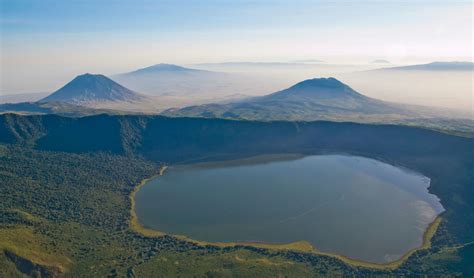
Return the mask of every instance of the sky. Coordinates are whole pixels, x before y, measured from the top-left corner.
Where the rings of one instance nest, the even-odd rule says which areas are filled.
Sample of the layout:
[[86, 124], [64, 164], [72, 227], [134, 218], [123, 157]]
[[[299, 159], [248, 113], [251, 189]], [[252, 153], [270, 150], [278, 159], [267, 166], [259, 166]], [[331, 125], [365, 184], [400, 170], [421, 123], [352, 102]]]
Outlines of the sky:
[[283, 62], [308, 59], [316, 59], [338, 64], [367, 63], [376, 59], [385, 59], [396, 64], [422, 63], [431, 61], [472, 60], [473, 1], [425, 1], [421, 0], [401, 1], [320, 1], [316, 0], [270, 1], [265, 0], [241, 1], [210, 1], [108, 0], [0, 0], [1, 80], [1, 93], [40, 92], [56, 89], [76, 75], [86, 72], [112, 74], [131, 70], [162, 62], [180, 64], [234, 61], [274, 61]]

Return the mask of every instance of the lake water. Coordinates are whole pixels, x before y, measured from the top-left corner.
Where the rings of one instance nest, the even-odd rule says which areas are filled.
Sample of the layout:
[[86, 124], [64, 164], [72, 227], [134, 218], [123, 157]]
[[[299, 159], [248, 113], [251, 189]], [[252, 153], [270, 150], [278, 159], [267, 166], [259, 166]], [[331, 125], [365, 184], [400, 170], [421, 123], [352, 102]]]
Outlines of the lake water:
[[189, 166], [170, 167], [164, 175], [151, 180], [136, 193], [136, 211], [139, 220], [144, 226], [172, 234], [185, 235], [193, 239], [215, 242], [259, 241], [273, 243], [287, 243], [304, 240], [309, 242], [320, 251], [344, 255], [350, 258], [379, 263], [394, 261], [413, 248], [421, 246], [424, 232], [429, 225], [443, 209], [437, 197], [428, 192], [430, 180], [425, 176], [375, 160], [356, 156], [336, 155], [316, 155], [303, 157], [282, 157], [278, 159], [258, 158], [250, 160]]

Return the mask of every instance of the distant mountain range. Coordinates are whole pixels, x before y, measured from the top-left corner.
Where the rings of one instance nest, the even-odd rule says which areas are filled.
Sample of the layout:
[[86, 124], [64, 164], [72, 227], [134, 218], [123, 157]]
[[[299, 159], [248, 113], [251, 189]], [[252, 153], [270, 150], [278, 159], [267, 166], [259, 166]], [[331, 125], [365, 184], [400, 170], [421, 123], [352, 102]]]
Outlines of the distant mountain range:
[[408, 71], [412, 70], [421, 71], [474, 71], [474, 62], [461, 62], [455, 61], [453, 62], [434, 62], [426, 64], [413, 65], [409, 66], [393, 67], [381, 69], [382, 70], [404, 70]]
[[170, 64], [158, 64], [126, 73], [111, 76], [112, 79], [129, 88], [153, 96], [182, 96], [205, 97], [223, 97], [236, 94], [246, 94], [250, 89], [252, 94], [256, 92], [251, 89], [259, 85], [252, 84], [249, 79], [237, 74], [219, 72], [188, 68]]
[[287, 89], [261, 97], [257, 97], [226, 104], [208, 104], [186, 107], [179, 109], [168, 109], [160, 114], [173, 117], [195, 117], [255, 120], [260, 121], [316, 121], [320, 120], [335, 121], [345, 121], [365, 123], [386, 123], [418, 126], [447, 131], [468, 136], [474, 136], [474, 121], [469, 119], [457, 116], [448, 111], [422, 106], [407, 105], [383, 101], [365, 96], [357, 92], [345, 84], [334, 78], [317, 78], [303, 81]]
[[36, 93], [29, 93], [9, 94], [0, 94], [0, 104], [7, 103], [31, 102], [37, 101], [45, 97], [51, 93], [43, 92], [38, 92]]
[[302, 60], [295, 60], [291, 62], [294, 63], [311, 63], [309, 64], [314, 63], [326, 63], [326, 62], [322, 60], [312, 59], [304, 59]]
[[450, 109], [469, 118], [474, 118], [472, 102], [473, 88], [472, 83], [474, 71], [474, 63], [467, 61], [462, 62], [435, 62], [424, 64], [401, 66], [374, 64], [372, 66], [378, 66], [378, 69], [362, 70], [334, 75], [340, 80], [350, 85], [357, 90], [369, 96], [387, 101], [406, 103], [417, 105]]
[[148, 74], [152, 73], [173, 72], [205, 72], [207, 71], [188, 68], [182, 66], [171, 64], [161, 63], [159, 64], [158, 64], [143, 68], [127, 73], [116, 75], [118, 76], [125, 75], [129, 76], [134, 75]]
[[[321, 67], [325, 68], [330, 67], [336, 67], [342, 65], [331, 64], [321, 60], [314, 60], [310, 59], [308, 60], [298, 60], [287, 62], [252, 62], [248, 61], [234, 62], [206, 63], [194, 64], [193, 67], [206, 69], [217, 70], [224, 69], [225, 73], [229, 70], [240, 69], [272, 69], [284, 70], [287, 69], [291, 70], [300, 69], [313, 69]], [[352, 66], [356, 67], [355, 65]]]
[[[131, 113], [138, 113], [157, 114], [163, 111], [161, 115], [176, 117], [196, 117], [238, 119], [265, 121], [314, 121], [318, 120], [359, 122], [364, 123], [385, 123], [414, 125], [446, 130], [454, 130], [461, 133], [474, 134], [474, 121], [443, 111], [422, 106], [412, 106], [383, 101], [365, 96], [359, 93], [347, 85], [334, 78], [321, 78], [309, 79], [298, 83], [286, 89], [265, 96], [241, 98], [244, 96], [228, 97], [225, 102], [219, 102], [217, 98], [210, 104], [204, 104], [184, 107], [183, 102], [172, 95], [171, 99], [177, 103], [176, 108], [164, 110], [169, 107], [160, 106], [160, 101], [169, 98], [168, 96], [151, 97], [133, 91], [103, 75], [84, 74], [77, 77], [55, 92], [37, 102], [30, 102], [11, 104], [0, 104], [0, 113], [11, 112], [30, 114], [58, 114], [70, 116], [81, 116], [102, 113], [116, 114]], [[208, 71], [191, 69], [173, 65], [161, 64], [128, 73], [127, 76], [155, 76], [164, 72], [168, 74], [172, 72], [182, 74], [220, 74]], [[192, 103], [200, 103], [189, 96], [180, 97]]]
[[61, 88], [50, 95], [40, 100], [39, 102], [60, 102], [78, 105], [88, 105], [105, 102], [140, 102], [145, 101], [147, 97], [131, 90], [117, 83], [104, 75], [88, 73], [78, 76]]
[[371, 62], [374, 64], [390, 64], [390, 62], [386, 60], [382, 59], [378, 59]]

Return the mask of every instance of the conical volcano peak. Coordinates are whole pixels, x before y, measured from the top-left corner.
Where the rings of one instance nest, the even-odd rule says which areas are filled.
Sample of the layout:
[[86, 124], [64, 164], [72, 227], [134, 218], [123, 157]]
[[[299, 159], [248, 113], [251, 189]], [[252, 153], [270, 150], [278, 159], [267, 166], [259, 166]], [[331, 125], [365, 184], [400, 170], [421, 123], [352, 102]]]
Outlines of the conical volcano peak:
[[[82, 86], [86, 84], [93, 84], [98, 82], [102, 82], [104, 84], [111, 84], [116, 82], [101, 74], [96, 74], [86, 73], [84, 74], [76, 76], [71, 82], [70, 82], [66, 85], [77, 85]], [[122, 86], [120, 85], [116, 83], [118, 86]]]
[[74, 79], [58, 90], [47, 97], [41, 100], [41, 102], [52, 102], [50, 101], [65, 102], [75, 104], [83, 104], [107, 101], [137, 101], [145, 98], [144, 96], [126, 88], [107, 77], [101, 74], [95, 74], [87, 73], [75, 77]]
[[100, 74], [84, 73], [86, 74], [79, 75], [74, 78], [77, 79], [85, 79], [102, 78], [107, 78], [104, 75]]
[[330, 88], [334, 89], [339, 88], [343, 89], [347, 87], [347, 85], [332, 77], [328, 77], [330, 78], [317, 78], [305, 80], [298, 83], [291, 87], [289, 88], [297, 88], [301, 89], [306, 88]]
[[345, 84], [334, 78], [330, 77], [328, 78], [317, 78], [305, 80], [294, 85], [289, 88], [271, 95], [269, 96], [276, 96], [280, 97], [285, 96], [297, 97], [299, 96], [307, 98], [308, 97], [313, 98], [324, 97], [322, 98], [332, 97], [365, 97], [360, 94]]

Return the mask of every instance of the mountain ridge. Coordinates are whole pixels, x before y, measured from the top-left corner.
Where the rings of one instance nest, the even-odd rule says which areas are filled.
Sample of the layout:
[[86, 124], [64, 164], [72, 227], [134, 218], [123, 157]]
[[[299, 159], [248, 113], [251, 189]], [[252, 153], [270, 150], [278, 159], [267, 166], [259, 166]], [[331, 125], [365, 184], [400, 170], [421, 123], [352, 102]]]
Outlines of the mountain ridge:
[[[235, 80], [235, 76], [227, 73], [190, 68], [178, 65], [161, 63], [138, 69], [133, 71], [112, 75], [111, 78], [117, 82], [129, 88], [151, 96], [188, 96], [192, 95], [197, 97], [210, 94], [216, 97], [234, 94], [236, 90], [231, 90], [232, 85]], [[214, 91], [223, 91], [223, 94], [214, 93]]]
[[132, 71], [115, 75], [118, 76], [123, 75], [144, 74], [148, 73], [165, 72], [209, 72], [209, 71], [197, 69], [189, 68], [173, 64], [164, 63], [160, 63], [154, 65], [142, 68]]
[[375, 71], [380, 70], [384, 71], [397, 70], [404, 70], [439, 71], [474, 71], [474, 63], [466, 61], [451, 61], [449, 62], [435, 61], [433, 62], [424, 64], [420, 64], [405, 66], [393, 67], [389, 67], [375, 70]]

